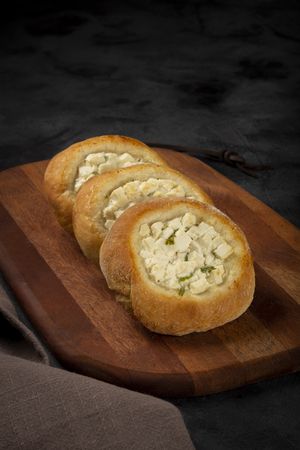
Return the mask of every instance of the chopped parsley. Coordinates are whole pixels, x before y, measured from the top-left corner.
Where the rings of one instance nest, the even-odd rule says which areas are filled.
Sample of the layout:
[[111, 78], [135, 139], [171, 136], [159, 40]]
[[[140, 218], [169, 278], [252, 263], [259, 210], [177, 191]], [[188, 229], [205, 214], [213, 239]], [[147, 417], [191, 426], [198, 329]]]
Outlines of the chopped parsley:
[[166, 245], [174, 245], [174, 243], [175, 233], [176, 233], [178, 229], [177, 229], [166, 239], [165, 244]]
[[183, 296], [185, 292], [185, 287], [183, 286], [182, 285], [178, 291], [178, 294], [181, 296]]
[[212, 250], [211, 252], [214, 257], [217, 258], [218, 257], [215, 251], [216, 250]]
[[200, 268], [200, 269], [202, 273], [206, 273], [210, 274], [213, 269], [214, 271], [215, 267], [213, 266], [204, 266]]
[[183, 282], [189, 279], [193, 276], [193, 273], [190, 274], [190, 275], [178, 278], [178, 280], [179, 282]]
[[184, 260], [184, 261], [188, 261], [188, 254], [186, 254]]

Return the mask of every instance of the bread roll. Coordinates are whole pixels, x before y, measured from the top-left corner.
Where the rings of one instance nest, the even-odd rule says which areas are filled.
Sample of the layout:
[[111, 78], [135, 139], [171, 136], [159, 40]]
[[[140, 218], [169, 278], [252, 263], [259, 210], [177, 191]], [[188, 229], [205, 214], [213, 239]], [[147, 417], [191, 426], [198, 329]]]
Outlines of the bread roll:
[[44, 182], [45, 191], [49, 201], [53, 207], [59, 223], [67, 230], [72, 232], [72, 214], [73, 206], [76, 194], [82, 185], [89, 179], [95, 175], [101, 173], [120, 167], [128, 167], [132, 165], [148, 162], [160, 165], [168, 165], [156, 152], [140, 141], [128, 137], [115, 135], [108, 135], [88, 139], [81, 142], [76, 143], [54, 156], [49, 163], [45, 173]]
[[85, 184], [78, 193], [75, 202], [73, 212], [73, 226], [75, 236], [84, 254], [98, 264], [100, 247], [105, 236], [115, 221], [127, 208], [152, 197], [172, 196], [189, 197], [212, 204], [212, 199], [194, 182], [182, 174], [170, 168], [149, 164], [144, 164], [114, 171], [94, 177]]
[[232, 220], [213, 206], [191, 200], [165, 198], [146, 201], [129, 209], [117, 220], [107, 235], [100, 250], [100, 266], [110, 288], [129, 299], [133, 313], [147, 328], [161, 334], [180, 335], [208, 330], [222, 325], [239, 317], [249, 306], [253, 298], [255, 279], [253, 264], [249, 246], [243, 233]]

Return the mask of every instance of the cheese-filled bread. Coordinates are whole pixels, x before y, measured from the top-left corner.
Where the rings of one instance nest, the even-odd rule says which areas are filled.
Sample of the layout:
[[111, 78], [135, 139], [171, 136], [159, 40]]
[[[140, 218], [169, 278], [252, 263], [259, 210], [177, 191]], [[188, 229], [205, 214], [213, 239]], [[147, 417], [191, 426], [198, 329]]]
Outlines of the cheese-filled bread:
[[107, 235], [100, 250], [100, 266], [108, 284], [109, 288], [128, 298], [127, 309], [131, 306], [134, 316], [142, 322], [148, 329], [162, 334], [179, 335], [208, 330], [222, 325], [239, 317], [249, 306], [253, 298], [255, 283], [255, 277], [251, 253], [245, 236], [238, 226], [228, 217], [213, 206], [188, 199], [162, 198], [148, 201], [135, 206], [126, 212], [116, 221]]
[[125, 210], [140, 202], [153, 198], [175, 196], [196, 199], [203, 202], [212, 203], [211, 199], [197, 184], [182, 174], [170, 168], [151, 164], [143, 164], [113, 171], [91, 178], [80, 190], [76, 198], [73, 210], [73, 227], [75, 236], [84, 254], [98, 264], [99, 258], [99, 250], [104, 238], [108, 231]]
[[88, 180], [94, 176], [121, 167], [127, 167], [143, 163], [154, 163], [160, 165], [167, 165], [167, 163], [153, 150], [145, 144], [135, 139], [123, 136], [115, 135], [106, 135], [88, 139], [74, 144], [54, 156], [49, 163], [44, 176], [44, 188], [49, 201], [53, 207], [59, 223], [67, 230], [72, 232], [72, 213], [74, 201], [77, 193], [83, 184]]

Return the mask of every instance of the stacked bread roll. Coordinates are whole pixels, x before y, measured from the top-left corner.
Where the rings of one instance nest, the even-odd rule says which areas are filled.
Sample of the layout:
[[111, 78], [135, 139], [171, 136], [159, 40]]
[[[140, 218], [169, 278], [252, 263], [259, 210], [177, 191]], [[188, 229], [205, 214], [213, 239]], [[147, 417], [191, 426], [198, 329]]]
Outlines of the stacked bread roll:
[[171, 169], [157, 153], [141, 142], [124, 136], [100, 136], [73, 145], [55, 156], [50, 162], [45, 174], [45, 191], [60, 223], [66, 230], [73, 232], [83, 253], [100, 266], [110, 289], [114, 290], [125, 307], [150, 330], [163, 334], [182, 335], [197, 331], [205, 331], [224, 324], [240, 316], [249, 306], [253, 298], [255, 279], [251, 254], [245, 235], [232, 220], [213, 206], [212, 200], [196, 183], [179, 172]]
[[46, 170], [44, 182], [45, 191], [52, 206], [59, 222], [65, 229], [71, 232], [73, 231], [72, 222], [72, 216], [73, 208], [77, 192], [85, 182], [97, 174], [101, 174], [114, 169], [124, 167], [129, 167], [136, 164], [147, 163], [152, 163], [160, 165], [167, 165], [163, 159], [154, 151], [140, 141], [123, 136], [113, 135], [111, 136], [103, 136], [91, 138], [74, 144], [56, 155], [52, 158]]

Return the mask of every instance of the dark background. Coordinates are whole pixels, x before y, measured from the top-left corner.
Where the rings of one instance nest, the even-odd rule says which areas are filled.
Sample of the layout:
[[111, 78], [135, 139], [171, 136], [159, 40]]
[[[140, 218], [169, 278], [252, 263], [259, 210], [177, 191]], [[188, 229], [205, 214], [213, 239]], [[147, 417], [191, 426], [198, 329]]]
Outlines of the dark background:
[[[300, 33], [299, 24], [299, 2], [275, 1], [139, 1], [55, 2], [47, 3], [11, 1], [8, 10], [2, 11], [0, 33], [0, 82], [1, 88], [0, 111], [0, 162], [2, 168], [37, 160], [46, 159], [75, 141], [95, 135], [118, 133], [132, 136], [147, 142], [156, 142], [217, 150], [227, 149], [237, 151], [253, 164], [269, 164], [273, 169], [259, 173], [258, 178], [251, 178], [233, 168], [217, 162], [210, 164], [251, 192], [293, 223], [299, 225], [299, 74]], [[202, 398], [173, 400], [181, 409], [196, 447], [206, 449], [295, 449], [300, 442], [297, 430], [299, 423], [299, 382], [296, 374], [221, 394]]]

